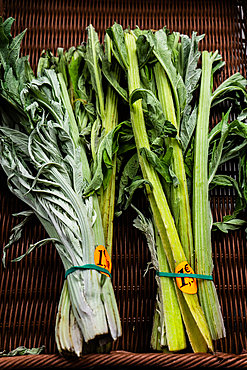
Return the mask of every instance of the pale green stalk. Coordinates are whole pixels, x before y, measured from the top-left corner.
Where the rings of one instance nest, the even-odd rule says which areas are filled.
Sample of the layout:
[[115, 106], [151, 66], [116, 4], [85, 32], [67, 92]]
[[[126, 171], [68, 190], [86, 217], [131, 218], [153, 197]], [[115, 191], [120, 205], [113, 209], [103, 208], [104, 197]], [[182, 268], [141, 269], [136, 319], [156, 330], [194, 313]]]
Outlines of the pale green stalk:
[[[58, 72], [58, 78], [60, 85], [62, 97], [63, 102], [66, 107], [67, 111], [69, 115], [70, 124], [72, 136], [76, 147], [80, 147], [81, 151], [81, 162], [83, 169], [83, 173], [88, 182], [90, 181], [91, 177], [91, 172], [89, 166], [85, 148], [80, 137], [78, 128], [70, 101], [66, 85], [62, 74]], [[100, 212], [98, 199], [96, 194], [92, 194], [93, 203], [93, 207], [95, 211], [98, 216], [96, 219], [94, 226], [94, 232], [101, 241], [99, 244], [104, 243], [104, 236], [101, 217], [99, 216]]]
[[[166, 138], [165, 142], [166, 148], [172, 147], [173, 153], [171, 167], [180, 182], [177, 186], [171, 185], [172, 186], [167, 185], [166, 188], [169, 187], [168, 195], [169, 204], [171, 208], [182, 246], [188, 262], [192, 268], [194, 268], [193, 247], [193, 240], [192, 227], [191, 214], [188, 191], [182, 148], [177, 138]], [[177, 129], [179, 133], [180, 122], [177, 122], [177, 116], [175, 110], [172, 92], [170, 84], [166, 74], [159, 62], [157, 62], [154, 67], [154, 71], [158, 92], [158, 98], [161, 104], [166, 119], [172, 123]]]
[[[152, 184], [152, 191], [148, 185], [146, 188], [148, 197], [152, 210], [155, 222], [157, 226], [168, 261], [171, 271], [174, 272], [176, 266], [181, 262], [186, 261], [186, 257], [181, 245], [171, 212], [166, 199], [158, 174], [140, 154], [140, 148], [146, 148], [150, 150], [149, 142], [146, 130], [142, 107], [142, 103], [140, 99], [130, 107], [131, 113], [131, 118], [138, 154], [143, 176], [146, 179]], [[136, 52], [136, 47], [135, 38], [129, 33], [125, 33], [125, 40], [128, 56], [128, 79], [129, 95], [137, 88], [140, 88], [140, 81], [137, 57]], [[213, 351], [213, 346], [211, 336], [202, 310], [199, 304], [198, 298], [196, 294], [190, 295], [191, 294], [182, 293], [196, 322], [206, 342], [209, 349]]]
[[70, 300], [67, 281], [65, 281], [63, 287], [60, 298], [57, 315], [56, 316], [55, 337], [58, 350], [61, 354], [67, 354], [67, 352], [74, 354], [75, 353], [79, 358], [82, 354], [83, 344], [83, 336], [81, 331], [74, 316]]
[[[104, 305], [109, 326], [111, 335], [114, 340], [121, 335], [121, 327], [119, 315], [117, 306], [112, 285], [109, 279], [107, 279], [102, 275], [101, 277], [103, 285], [102, 286], [102, 294], [104, 298]], [[81, 142], [81, 138], [80, 138], [77, 124], [74, 115], [70, 102], [66, 85], [64, 81], [63, 76], [59, 72], [58, 77], [61, 89], [63, 103], [65, 105], [69, 115], [71, 130], [73, 139], [76, 147], [80, 146], [81, 150], [81, 161], [83, 168], [83, 172], [85, 176], [88, 181], [90, 180], [90, 169], [89, 167], [85, 149]], [[95, 222], [93, 226], [94, 240], [97, 245], [101, 244], [104, 245], [105, 243], [104, 234], [98, 199], [97, 195], [93, 193], [92, 197], [93, 203], [93, 208], [97, 216]]]
[[[195, 139], [193, 182], [193, 230], [194, 236], [195, 258], [196, 273], [208, 275], [212, 275], [213, 271], [212, 251], [211, 240], [211, 224], [208, 182], [208, 143], [209, 121], [212, 91], [211, 90], [212, 68], [213, 63], [218, 54], [216, 51], [213, 55], [207, 51], [203, 51], [202, 56], [202, 72], [197, 123]], [[198, 286], [200, 301], [207, 319], [213, 339], [218, 339], [225, 336], [225, 330], [221, 311], [214, 283], [213, 281], [198, 279]]]

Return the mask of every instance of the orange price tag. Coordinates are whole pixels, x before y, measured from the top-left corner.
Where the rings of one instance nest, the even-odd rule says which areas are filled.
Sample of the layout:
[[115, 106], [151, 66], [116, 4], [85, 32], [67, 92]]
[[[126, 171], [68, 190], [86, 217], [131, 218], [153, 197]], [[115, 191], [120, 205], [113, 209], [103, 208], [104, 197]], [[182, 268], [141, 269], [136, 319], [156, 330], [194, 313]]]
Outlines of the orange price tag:
[[[176, 277], [176, 282], [178, 287], [181, 291], [189, 294], [193, 294], [197, 293], [197, 287], [196, 278], [192, 277]], [[193, 270], [187, 262], [188, 261], [183, 261], [185, 262], [181, 262], [175, 269], [175, 273], [191, 274], [195, 274]]]
[[[111, 273], [112, 265], [110, 256], [106, 249], [103, 245], [99, 245], [95, 250], [94, 255], [94, 260], [95, 264], [107, 270]], [[103, 274], [108, 275], [104, 272], [100, 272]]]

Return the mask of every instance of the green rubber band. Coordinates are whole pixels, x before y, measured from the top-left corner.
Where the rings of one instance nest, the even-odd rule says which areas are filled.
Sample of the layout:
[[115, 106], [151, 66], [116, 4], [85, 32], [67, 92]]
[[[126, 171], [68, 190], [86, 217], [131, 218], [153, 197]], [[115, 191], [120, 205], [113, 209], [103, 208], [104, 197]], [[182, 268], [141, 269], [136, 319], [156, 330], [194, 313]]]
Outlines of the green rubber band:
[[65, 276], [65, 280], [69, 274], [72, 273], [77, 270], [83, 270], [92, 269], [97, 270], [97, 271], [106, 273], [111, 279], [112, 277], [112, 276], [110, 272], [108, 270], [101, 267], [97, 265], [93, 264], [86, 264], [82, 266], [73, 266], [66, 271]]
[[194, 274], [180, 273], [176, 273], [164, 272], [156, 271], [156, 275], [162, 277], [190, 277], [202, 279], [209, 280], [213, 280], [213, 277], [210, 275]]

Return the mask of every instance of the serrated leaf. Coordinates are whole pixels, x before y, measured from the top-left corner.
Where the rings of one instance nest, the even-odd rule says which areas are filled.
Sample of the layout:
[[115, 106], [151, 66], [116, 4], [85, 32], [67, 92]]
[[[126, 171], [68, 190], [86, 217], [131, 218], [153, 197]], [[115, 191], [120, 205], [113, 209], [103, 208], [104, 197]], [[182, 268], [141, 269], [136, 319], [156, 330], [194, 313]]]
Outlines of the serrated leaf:
[[192, 137], [196, 127], [198, 110], [198, 106], [196, 105], [187, 117], [184, 116], [181, 124], [180, 131], [180, 139], [183, 150], [184, 153], [187, 149]]
[[[222, 121], [215, 128], [213, 132], [209, 135], [209, 139], [213, 148], [211, 158], [209, 164], [209, 183], [211, 182], [219, 166], [223, 163], [237, 156], [239, 152], [247, 143], [247, 128], [245, 124], [235, 119], [233, 122], [228, 123], [229, 113], [230, 115], [230, 108], [227, 113], [222, 116]], [[231, 136], [230, 147], [226, 145], [226, 140], [230, 134], [235, 134]], [[219, 140], [216, 145], [216, 141], [212, 141], [212, 138], [219, 134], [221, 135]], [[241, 142], [243, 143], [238, 143], [237, 139], [240, 137], [245, 139]]]
[[113, 141], [114, 129], [107, 134], [103, 138], [100, 143], [96, 155], [96, 159], [94, 163], [93, 177], [91, 181], [85, 189], [83, 193], [84, 196], [88, 196], [92, 194], [96, 191], [99, 190], [102, 184], [106, 187], [106, 183], [108, 182], [112, 168], [113, 150], [112, 152]]
[[12, 41], [9, 46], [9, 50], [7, 62], [10, 66], [14, 67], [16, 65], [16, 61], [18, 60], [20, 52], [20, 46], [23, 38], [26, 32], [26, 30], [24, 30], [24, 31], [17, 35]]
[[[117, 209], [121, 208], [122, 210], [125, 200], [125, 189], [126, 189], [128, 185], [130, 180], [133, 180], [136, 176], [138, 172], [140, 165], [139, 167], [139, 162], [137, 153], [135, 153], [127, 162], [122, 171], [118, 187], [118, 194], [116, 202], [116, 209]], [[121, 212], [117, 211], [118, 212], [121, 214]]]
[[137, 100], [142, 99], [143, 103], [143, 108], [145, 119], [149, 124], [153, 126], [156, 132], [156, 136], [167, 135], [167, 136], [176, 137], [177, 133], [176, 127], [170, 122], [166, 120], [161, 105], [159, 101], [151, 91], [144, 89], [139, 88], [134, 90], [131, 94], [129, 98], [130, 104], [133, 105]]
[[128, 93], [125, 89], [121, 87], [119, 83], [115, 77], [115, 75], [112, 70], [112, 66], [110, 62], [106, 59], [108, 58], [103, 58], [102, 61], [102, 71], [107, 80], [110, 84], [116, 91], [121, 97], [124, 101], [128, 103], [129, 101], [128, 97]]
[[167, 29], [162, 29], [157, 31], [156, 30], [154, 36], [152, 32], [148, 32], [146, 36], [149, 42], [151, 47], [153, 47], [153, 52], [157, 59], [160, 63], [164, 69], [166, 73], [171, 84], [172, 90], [174, 97], [177, 117], [177, 121], [180, 122], [180, 115], [183, 111], [185, 106], [186, 98], [186, 92], [183, 80], [181, 75], [177, 71], [173, 64], [172, 57], [172, 49], [169, 49], [167, 38]]
[[[212, 100], [211, 107], [212, 107], [230, 97], [232, 93], [238, 93], [242, 95], [246, 98], [247, 98], [247, 90], [246, 92], [247, 80], [238, 72], [237, 72], [224, 81], [222, 83], [214, 92], [212, 95]], [[237, 95], [234, 95], [232, 99], [237, 100], [235, 97]]]
[[5, 33], [5, 29], [2, 17], [0, 17], [0, 57], [1, 63], [2, 63], [4, 68], [6, 68], [8, 55], [9, 51], [8, 50], [8, 46], [10, 41], [6, 34]]
[[128, 59], [127, 52], [125, 44], [123, 28], [120, 24], [114, 23], [114, 25], [106, 30], [106, 32], [109, 36], [113, 42], [113, 48], [112, 50], [114, 55], [123, 69], [126, 70], [128, 69]]
[[213, 223], [212, 231], [216, 231], [218, 229], [223, 232], [226, 233], [230, 232], [228, 231], [233, 231], [238, 230], [247, 225], [247, 222], [243, 220], [239, 219], [232, 219], [232, 220], [224, 222], [217, 222]]
[[138, 179], [131, 182], [130, 186], [129, 186], [125, 188], [125, 193], [129, 194], [128, 195], [128, 197], [124, 207], [125, 211], [128, 208], [131, 203], [136, 190], [147, 186], [152, 190], [152, 185], [148, 180], [144, 179]]
[[97, 105], [98, 113], [103, 121], [104, 115], [104, 93], [102, 83], [102, 74], [100, 66], [100, 61], [102, 60], [103, 56], [102, 46], [99, 42], [98, 36], [93, 26], [91, 24], [87, 29], [88, 35], [88, 39], [86, 47], [85, 61], [86, 61], [88, 68], [90, 72], [92, 85], [95, 91], [97, 99]]
[[177, 183], [178, 180], [174, 173], [173, 174], [170, 168], [170, 162], [171, 158], [172, 148], [169, 149], [167, 153], [167, 157], [164, 156], [164, 157], [160, 159], [154, 152], [152, 152], [146, 148], [141, 148], [140, 151], [141, 156], [143, 156], [154, 169], [164, 178], [167, 183], [173, 183], [174, 186], [177, 186], [178, 182]]
[[139, 67], [140, 69], [144, 67], [145, 65], [153, 55], [153, 47], [155, 46], [151, 46], [146, 37], [144, 36], [146, 35], [141, 34], [138, 38], [136, 42], [137, 54], [138, 61]]

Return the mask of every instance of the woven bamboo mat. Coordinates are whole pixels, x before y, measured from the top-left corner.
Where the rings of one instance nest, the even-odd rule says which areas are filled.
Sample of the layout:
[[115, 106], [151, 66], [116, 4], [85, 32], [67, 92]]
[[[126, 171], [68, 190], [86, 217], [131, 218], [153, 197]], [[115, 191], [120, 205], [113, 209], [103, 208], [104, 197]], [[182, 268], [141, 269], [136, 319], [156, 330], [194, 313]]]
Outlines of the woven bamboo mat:
[[[29, 348], [45, 345], [44, 355], [32, 357], [0, 359], [0, 368], [37, 368], [62, 367], [79, 368], [95, 366], [151, 366], [176, 368], [213, 367], [226, 368], [247, 368], [247, 356], [241, 353], [247, 348], [247, 301], [246, 236], [243, 230], [227, 234], [213, 233], [214, 279], [223, 313], [227, 333], [227, 337], [215, 343], [216, 355], [202, 354], [189, 354], [167, 355], [150, 353], [150, 340], [156, 290], [154, 275], [152, 270], [144, 277], [143, 275], [150, 258], [144, 239], [132, 226], [134, 216], [130, 210], [115, 221], [114, 227], [113, 284], [122, 322], [123, 335], [112, 347], [111, 355], [89, 355], [82, 360], [67, 361], [58, 355], [54, 339], [55, 317], [65, 272], [55, 249], [51, 244], [34, 251], [32, 255], [15, 264], [9, 262], [15, 257], [25, 251], [29, 244], [39, 240], [45, 236], [43, 228], [35, 221], [27, 228], [20, 242], [7, 255], [7, 268], [0, 267], [0, 349], [9, 351], [23, 344]], [[0, 11], [5, 19], [11, 16], [16, 20], [12, 29], [13, 36], [27, 28], [27, 32], [22, 45], [22, 54], [29, 54], [31, 66], [35, 69], [39, 56], [43, 49], [49, 48], [54, 54], [57, 47], [68, 48], [73, 45], [79, 45], [86, 37], [85, 27], [92, 23], [102, 40], [105, 30], [116, 21], [126, 27], [134, 27], [158, 29], [165, 25], [172, 31], [177, 31], [190, 35], [193, 30], [205, 35], [200, 48], [211, 50], [218, 49], [226, 63], [214, 84], [238, 71], [246, 77], [247, 59], [246, 39], [247, 25], [247, 6], [245, 1], [219, 1], [137, 0], [127, 1], [101, 0], [70, 1], [60, 0], [15, 0], [1, 1]], [[25, 205], [13, 197], [7, 188], [5, 175], [0, 171], [0, 246], [4, 246], [8, 239], [11, 229], [18, 221], [11, 215], [25, 209]], [[214, 220], [219, 221], [231, 210], [235, 200], [234, 192], [215, 192], [210, 193]], [[237, 174], [238, 170], [237, 163], [233, 162], [221, 169], [225, 173]], [[135, 204], [142, 210], [147, 206], [145, 199], [138, 197]], [[212, 125], [218, 122], [219, 115], [214, 111], [211, 118]]]

